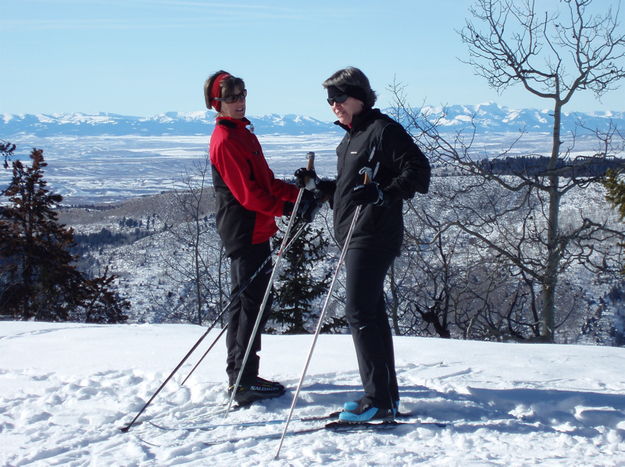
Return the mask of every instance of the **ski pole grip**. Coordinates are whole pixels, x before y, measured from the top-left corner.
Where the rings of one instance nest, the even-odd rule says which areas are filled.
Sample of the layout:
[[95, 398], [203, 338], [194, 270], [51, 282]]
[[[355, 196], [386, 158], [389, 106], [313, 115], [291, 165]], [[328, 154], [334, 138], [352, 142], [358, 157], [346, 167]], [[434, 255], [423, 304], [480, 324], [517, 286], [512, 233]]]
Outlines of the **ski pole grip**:
[[314, 165], [315, 153], [313, 152], [308, 152], [307, 155], [308, 161], [307, 166], [307, 170], [312, 170], [314, 169]]
[[364, 173], [364, 177], [363, 184], [366, 185], [370, 183], [371, 181], [368, 173]]

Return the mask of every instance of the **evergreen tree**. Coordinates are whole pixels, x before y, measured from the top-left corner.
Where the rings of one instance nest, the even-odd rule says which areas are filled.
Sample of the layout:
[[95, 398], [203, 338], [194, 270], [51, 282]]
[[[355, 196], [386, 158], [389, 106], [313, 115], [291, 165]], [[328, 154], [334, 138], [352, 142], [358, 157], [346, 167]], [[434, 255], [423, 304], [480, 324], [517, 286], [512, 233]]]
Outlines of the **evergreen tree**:
[[16, 147], [14, 144], [4, 141], [0, 141], [0, 155], [1, 153], [4, 159], [3, 163], [4, 169], [8, 169], [9, 165], [9, 160], [13, 153]]
[[612, 204], [612, 206], [618, 209], [621, 220], [625, 219], [625, 181], [619, 178], [623, 171], [619, 171], [609, 170], [607, 173], [603, 183], [607, 191], [606, 198], [608, 202]]
[[74, 242], [73, 231], [60, 223], [55, 208], [62, 200], [62, 196], [49, 192], [43, 173], [46, 166], [42, 150], [34, 149], [30, 155], [33, 164], [29, 167], [18, 160], [12, 163], [13, 175], [11, 182], [2, 195], [8, 199], [0, 209], [0, 309], [14, 318], [53, 321], [77, 320], [95, 322], [123, 322], [128, 318], [123, 314], [129, 303], [119, 300], [108, 288], [114, 277], [105, 277], [89, 280], [73, 265], [75, 258], [69, 251]]
[[126, 300], [121, 298], [118, 293], [110, 288], [117, 276], [104, 274], [106, 275], [85, 281], [86, 302], [84, 306], [79, 307], [74, 318], [82, 322], [111, 324], [124, 322], [128, 319], [124, 312], [130, 307], [130, 303]]
[[[326, 250], [329, 242], [321, 230], [312, 228], [309, 223], [287, 252], [282, 260], [282, 271], [278, 277], [278, 285], [274, 294], [274, 304], [271, 319], [284, 327], [284, 334], [293, 334], [308, 333], [314, 330], [314, 323], [318, 318], [320, 309], [314, 309], [315, 301], [326, 292], [329, 285], [331, 271], [317, 271], [316, 275], [312, 274], [314, 267], [326, 258]], [[281, 242], [281, 237], [275, 240]]]
[[[606, 175], [605, 179], [603, 180], [603, 184], [606, 189], [606, 199], [612, 206], [618, 210], [621, 221], [625, 220], [625, 180], [622, 179], [622, 176], [625, 172], [625, 170], [616, 171], [614, 170], [609, 170]], [[625, 274], [625, 264], [622, 268], [622, 273]]]

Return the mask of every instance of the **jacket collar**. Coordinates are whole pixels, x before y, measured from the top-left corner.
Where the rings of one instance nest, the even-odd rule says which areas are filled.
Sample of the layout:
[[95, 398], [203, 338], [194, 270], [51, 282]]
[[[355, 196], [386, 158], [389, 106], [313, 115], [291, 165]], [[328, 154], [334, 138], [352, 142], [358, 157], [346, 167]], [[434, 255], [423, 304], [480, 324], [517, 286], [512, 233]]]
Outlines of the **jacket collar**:
[[246, 118], [240, 119], [236, 119], [229, 117], [220, 116], [216, 118], [216, 125], [223, 125], [229, 128], [234, 128], [243, 129], [252, 123]]

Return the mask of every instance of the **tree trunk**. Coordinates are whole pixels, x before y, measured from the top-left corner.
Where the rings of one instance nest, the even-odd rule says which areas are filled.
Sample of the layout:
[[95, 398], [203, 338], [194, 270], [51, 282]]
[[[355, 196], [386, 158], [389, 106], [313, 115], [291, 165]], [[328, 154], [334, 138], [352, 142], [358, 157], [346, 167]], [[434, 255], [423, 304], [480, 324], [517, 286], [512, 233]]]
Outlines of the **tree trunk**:
[[[200, 208], [198, 204], [196, 218], [194, 219], [195, 223], [194, 242], [193, 249], [194, 247], [194, 263], [196, 303], [197, 324], [201, 326], [202, 324], [202, 311], [204, 300], [202, 289], [201, 253], [201, 235], [202, 235], [199, 216], [200, 216]], [[200, 199], [201, 201], [201, 194]]]
[[[547, 258], [545, 271], [543, 277], [543, 295], [542, 300], [543, 304], [541, 338], [548, 342], [553, 342], [555, 330], [555, 298], [558, 276], [558, 268], [561, 256], [558, 246], [559, 238], [559, 219], [560, 203], [559, 176], [552, 174], [549, 178], [548, 192], [549, 202], [547, 233]], [[549, 167], [550, 172], [556, 170], [560, 152], [561, 111], [562, 103], [557, 99], [554, 108], [553, 135], [551, 157]]]
[[398, 302], [399, 298], [398, 299], [397, 289], [395, 281], [395, 267], [393, 262], [390, 268], [388, 273], [391, 284], [390, 288], [392, 297], [390, 311], [392, 326], [395, 335], [400, 335], [399, 319], [398, 314], [398, 310], [399, 306]]
[[218, 283], [218, 303], [217, 314], [222, 317], [220, 323], [222, 327], [228, 322], [228, 316], [222, 316], [224, 309], [224, 301], [228, 293], [225, 289], [226, 284], [224, 284], [223, 279], [223, 269], [225, 265], [224, 262], [226, 261], [225, 250], [223, 243], [221, 243], [219, 252], [218, 271], [217, 279]]

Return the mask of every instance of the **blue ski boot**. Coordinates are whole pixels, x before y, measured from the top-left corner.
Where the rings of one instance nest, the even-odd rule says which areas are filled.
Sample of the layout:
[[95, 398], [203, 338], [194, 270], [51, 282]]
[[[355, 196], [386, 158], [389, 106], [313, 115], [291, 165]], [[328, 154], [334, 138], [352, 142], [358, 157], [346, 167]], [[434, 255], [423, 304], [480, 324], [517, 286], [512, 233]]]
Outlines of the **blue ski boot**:
[[357, 403], [352, 402], [345, 404], [350, 408], [357, 404], [353, 410], [345, 410], [339, 414], [339, 421], [346, 423], [366, 423], [372, 421], [394, 421], [394, 409], [386, 409], [374, 407], [373, 405], [360, 401]]
[[349, 401], [344, 403], [343, 408], [344, 411], [352, 411], [357, 409], [359, 405], [360, 401]]
[[[345, 411], [352, 412], [358, 408], [360, 404], [360, 400], [356, 401], [349, 401], [344, 403], [343, 407], [343, 411]], [[400, 401], [398, 400], [394, 402], [392, 411], [394, 416], [397, 416], [399, 412], [399, 405]]]

